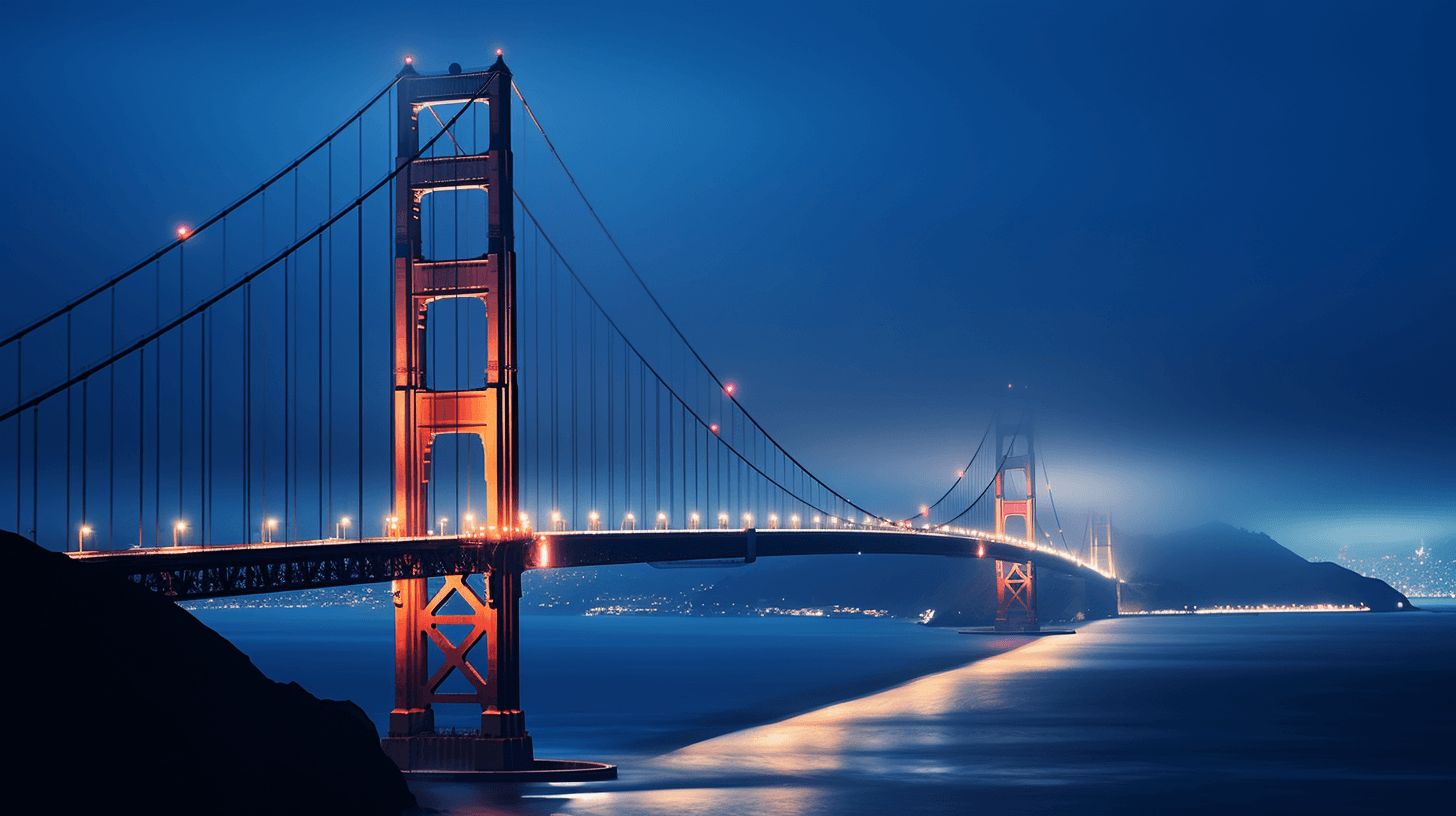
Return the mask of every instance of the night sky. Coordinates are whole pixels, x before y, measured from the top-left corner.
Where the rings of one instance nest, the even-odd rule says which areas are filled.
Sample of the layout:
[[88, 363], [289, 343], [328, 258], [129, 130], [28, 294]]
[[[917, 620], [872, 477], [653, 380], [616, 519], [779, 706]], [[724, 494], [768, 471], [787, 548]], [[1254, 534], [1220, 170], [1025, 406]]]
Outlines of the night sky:
[[[2, 327], [6, 331], [45, 313], [167, 243], [177, 222], [200, 222], [313, 144], [386, 83], [409, 53], [423, 72], [487, 66], [501, 46], [517, 81], [618, 241], [712, 366], [739, 384], [741, 400], [788, 449], [846, 495], [887, 515], [904, 516], [945, 489], [1008, 390], [1035, 408], [1038, 438], [1064, 519], [1105, 507], [1123, 530], [1155, 532], [1217, 520], [1266, 532], [1302, 554], [1330, 554], [1337, 544], [1456, 535], [1456, 220], [1455, 3], [1051, 3], [967, 2], [951, 4], [466, 4], [34, 5], [7, 14], [8, 85]], [[585, 275], [611, 276], [605, 256], [582, 258]], [[548, 184], [518, 171], [517, 186], [528, 197]]]

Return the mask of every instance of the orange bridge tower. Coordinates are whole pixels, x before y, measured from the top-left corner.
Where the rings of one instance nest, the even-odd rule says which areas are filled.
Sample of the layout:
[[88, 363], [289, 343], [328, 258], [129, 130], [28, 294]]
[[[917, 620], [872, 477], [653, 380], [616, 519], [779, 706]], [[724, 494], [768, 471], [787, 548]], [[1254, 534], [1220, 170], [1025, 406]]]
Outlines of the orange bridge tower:
[[[995, 479], [995, 532], [999, 535], [1007, 535], [1007, 519], [1018, 517], [1024, 521], [1024, 538], [1036, 541], [1035, 502], [1035, 451], [1031, 420], [1028, 414], [1019, 424], [1013, 425], [997, 420], [997, 454], [1002, 460]], [[1034, 631], [1039, 629], [1036, 600], [1035, 567], [1032, 562], [1011, 562], [996, 560], [997, 612], [995, 626], [998, 630], [1017, 631]], [[1006, 498], [1006, 487], [1024, 479], [1025, 490], [1016, 498]], [[1020, 478], [1012, 479], [1010, 475], [1020, 473]]]
[[[422, 77], [407, 65], [397, 86], [397, 163], [410, 165], [396, 178], [394, 216], [394, 513], [390, 524], [395, 535], [425, 537], [432, 526], [428, 501], [432, 446], [438, 434], [472, 434], [482, 443], [487, 494], [484, 525], [457, 526], [462, 537], [480, 545], [480, 576], [450, 576], [432, 596], [423, 577], [394, 580], [396, 663], [396, 698], [383, 748], [405, 770], [466, 771], [529, 769], [535, 761], [519, 700], [518, 629], [522, 553], [529, 534], [518, 528], [515, 274], [510, 96], [513, 78], [501, 57], [488, 70]], [[468, 381], [460, 390], [437, 390], [446, 378], [428, 377], [425, 363], [431, 304], [449, 298], [473, 298], [483, 303], [489, 324], [484, 382]], [[482, 190], [486, 198], [486, 253], [474, 258], [449, 257], [437, 246], [426, 256], [422, 242], [421, 203], [428, 195], [459, 190]], [[486, 152], [465, 155], [451, 134], [446, 134], [456, 154], [414, 159], [420, 147], [420, 119], [437, 119], [434, 107], [486, 105], [489, 111], [489, 140]], [[482, 711], [479, 733], [435, 733], [434, 704], [477, 704]], [[457, 673], [466, 683], [453, 682], [453, 693], [440, 690]], [[428, 544], [423, 543], [416, 560], [430, 557]]]

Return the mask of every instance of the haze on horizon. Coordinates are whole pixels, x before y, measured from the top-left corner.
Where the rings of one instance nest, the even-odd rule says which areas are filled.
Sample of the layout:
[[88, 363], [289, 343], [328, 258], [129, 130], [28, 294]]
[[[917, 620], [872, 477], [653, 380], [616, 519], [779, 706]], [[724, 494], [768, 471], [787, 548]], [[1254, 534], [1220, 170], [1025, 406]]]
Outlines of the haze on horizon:
[[[18, 11], [7, 33], [16, 97], [1, 138], [14, 161], [0, 234], [7, 291], [0, 328], [17, 328], [164, 245], [176, 223], [198, 223], [296, 156], [375, 93], [412, 53], [421, 71], [486, 65], [502, 46], [517, 81], [623, 248], [714, 369], [740, 384], [740, 399], [793, 454], [849, 497], [903, 517], [946, 488], [1008, 390], [1035, 408], [1039, 443], [1070, 538], [1088, 508], [1108, 509], [1121, 530], [1156, 532], [1218, 520], [1267, 533], [1301, 554], [1328, 554], [1337, 544], [1456, 537], [1456, 330], [1456, 202], [1448, 193], [1456, 179], [1456, 58], [1446, 45], [1456, 20], [1452, 3], [1045, 3], [593, 6], [513, 3], [461, 10], [370, 4], [154, 5], [54, 4]], [[575, 257], [607, 289], [630, 280], [602, 248], [583, 239]]]

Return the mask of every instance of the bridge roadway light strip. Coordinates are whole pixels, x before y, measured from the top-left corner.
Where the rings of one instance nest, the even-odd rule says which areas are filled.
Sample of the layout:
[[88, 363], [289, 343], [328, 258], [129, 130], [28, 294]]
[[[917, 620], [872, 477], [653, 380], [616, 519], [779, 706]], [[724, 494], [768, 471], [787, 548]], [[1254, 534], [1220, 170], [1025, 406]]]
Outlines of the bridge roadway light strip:
[[67, 553], [70, 558], [92, 564], [178, 600], [271, 593], [301, 589], [378, 583], [398, 579], [468, 574], [484, 570], [500, 546], [519, 545], [524, 569], [549, 569], [619, 564], [861, 553], [985, 558], [995, 560], [1035, 560], [1050, 569], [1114, 580], [1114, 576], [1056, 550], [1024, 540], [973, 531], [952, 532], [896, 527], [879, 527], [868, 529], [670, 529], [549, 532], [509, 531], [516, 535], [375, 537], [349, 541], [336, 539], [214, 546], [169, 547], [102, 552]]

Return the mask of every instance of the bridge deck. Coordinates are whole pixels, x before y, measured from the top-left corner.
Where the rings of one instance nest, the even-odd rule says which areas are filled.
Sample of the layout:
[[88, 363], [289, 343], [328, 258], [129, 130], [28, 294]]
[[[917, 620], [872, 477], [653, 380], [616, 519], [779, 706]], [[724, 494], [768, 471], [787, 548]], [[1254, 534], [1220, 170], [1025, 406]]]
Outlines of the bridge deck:
[[720, 562], [726, 564], [762, 557], [844, 554], [906, 554], [1025, 561], [1080, 577], [1106, 579], [1110, 577], [1053, 549], [1011, 539], [895, 529], [739, 529], [733, 530], [562, 531], [511, 539], [462, 536], [441, 536], [338, 539], [208, 547], [186, 547], [103, 552], [71, 553], [71, 557], [181, 600], [254, 594], [481, 572], [487, 569], [501, 546], [524, 545], [523, 566], [527, 569], [552, 569], [640, 563]]

